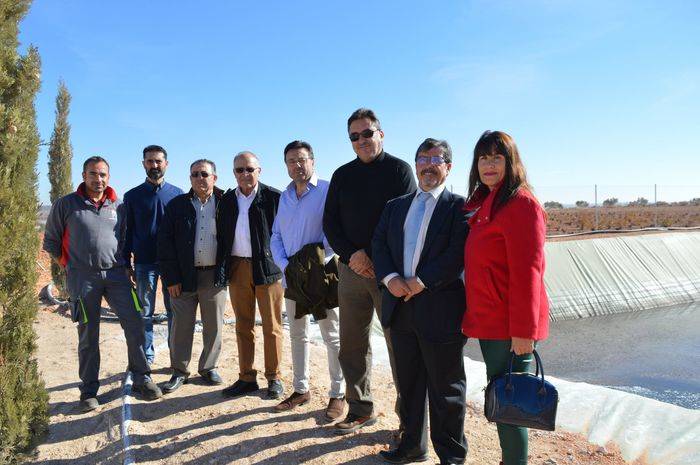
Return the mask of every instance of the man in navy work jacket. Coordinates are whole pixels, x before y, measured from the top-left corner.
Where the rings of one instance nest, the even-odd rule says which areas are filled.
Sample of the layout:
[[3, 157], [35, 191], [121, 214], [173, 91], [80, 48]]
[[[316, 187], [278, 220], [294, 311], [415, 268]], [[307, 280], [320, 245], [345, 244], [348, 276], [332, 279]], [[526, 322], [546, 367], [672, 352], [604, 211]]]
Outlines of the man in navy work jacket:
[[463, 197], [450, 193], [445, 187], [445, 181], [451, 168], [452, 154], [448, 142], [429, 138], [420, 145], [416, 153], [416, 172], [419, 182], [418, 191], [389, 201], [374, 232], [372, 247], [377, 282], [382, 286], [382, 326], [390, 328], [401, 400], [400, 414], [405, 431], [397, 448], [380, 452], [381, 458], [390, 463], [409, 463], [427, 460], [426, 393], [429, 403], [432, 442], [441, 464], [463, 464], [466, 456], [466, 441], [464, 430], [466, 381], [462, 352], [466, 340], [461, 333], [461, 323], [465, 310], [464, 284], [461, 278], [467, 226]]
[[144, 335], [139, 303], [128, 277], [123, 254], [125, 222], [123, 204], [118, 200], [115, 192], [109, 185], [109, 165], [105, 159], [96, 156], [87, 159], [83, 166], [83, 181], [75, 192], [58, 199], [52, 206], [46, 225], [43, 247], [54, 259], [66, 268], [66, 281], [71, 303], [72, 320], [78, 323], [78, 355], [80, 383], [80, 409], [85, 412], [96, 409], [99, 404], [96, 397], [99, 386], [99, 371], [100, 361], [99, 332], [101, 301], [104, 296], [111, 308], [116, 314], [124, 331], [128, 353], [128, 368], [134, 374], [134, 390], [141, 392], [146, 399], [154, 400], [163, 394], [150, 377], [150, 368], [143, 350]]
[[[149, 145], [143, 149], [143, 159], [142, 163], [147, 175], [145, 182], [127, 192], [124, 196], [127, 219], [126, 234], [124, 252], [127, 265], [131, 265], [133, 256], [133, 268], [137, 293], [143, 310], [144, 330], [145, 339], [144, 348], [149, 364], [153, 363], [155, 353], [153, 342], [153, 317], [155, 306], [157, 284], [160, 274], [156, 258], [157, 234], [166, 205], [175, 197], [184, 193], [181, 189], [166, 182], [164, 177], [168, 166], [167, 153], [165, 149], [157, 145]], [[168, 317], [168, 340], [171, 326], [171, 308], [169, 294], [163, 285], [163, 301]]]

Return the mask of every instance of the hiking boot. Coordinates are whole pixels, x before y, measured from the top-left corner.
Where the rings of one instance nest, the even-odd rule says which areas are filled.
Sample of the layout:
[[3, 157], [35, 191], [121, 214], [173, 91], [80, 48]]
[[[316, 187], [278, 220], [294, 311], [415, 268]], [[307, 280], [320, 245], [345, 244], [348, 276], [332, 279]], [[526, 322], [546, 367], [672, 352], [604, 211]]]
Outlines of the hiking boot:
[[143, 384], [133, 386], [133, 390], [140, 393], [144, 400], [152, 401], [162, 397], [162, 392], [160, 388], [156, 385], [157, 384], [148, 378]]
[[98, 400], [94, 397], [88, 397], [79, 401], [79, 407], [80, 411], [84, 413], [97, 409], [99, 406]]

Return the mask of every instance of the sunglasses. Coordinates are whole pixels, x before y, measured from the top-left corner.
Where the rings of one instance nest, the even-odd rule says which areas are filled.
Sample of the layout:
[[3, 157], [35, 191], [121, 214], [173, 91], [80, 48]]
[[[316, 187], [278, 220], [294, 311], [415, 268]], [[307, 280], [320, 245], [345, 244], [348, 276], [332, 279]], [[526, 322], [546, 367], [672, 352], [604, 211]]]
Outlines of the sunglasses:
[[205, 171], [193, 171], [195, 172], [191, 172], [190, 176], [193, 178], [197, 178], [201, 177], [203, 178], [207, 178], [212, 174]]
[[355, 132], [349, 134], [349, 137], [350, 141], [355, 142], [359, 140], [361, 136], [366, 139], [372, 138], [375, 132], [376, 132], [380, 129], [373, 129], [369, 128], [364, 130], [359, 133]]
[[234, 170], [236, 173], [241, 174], [245, 172], [249, 173], [253, 173], [257, 168], [258, 167], [238, 167], [234, 168]]

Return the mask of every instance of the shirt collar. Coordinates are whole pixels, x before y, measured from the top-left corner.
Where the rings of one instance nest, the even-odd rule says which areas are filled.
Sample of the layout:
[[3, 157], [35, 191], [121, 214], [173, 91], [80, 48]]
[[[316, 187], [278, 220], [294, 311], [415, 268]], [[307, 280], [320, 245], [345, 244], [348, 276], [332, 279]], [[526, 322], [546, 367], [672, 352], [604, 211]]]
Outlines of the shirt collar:
[[161, 188], [165, 186], [165, 180], [159, 183], [154, 183], [149, 180], [149, 178], [146, 178], [145, 183], [146, 185], [151, 187], [154, 191], [160, 190]]
[[243, 200], [241, 199], [251, 200], [256, 196], [259, 189], [260, 183], [259, 184], [258, 182], [252, 191], [248, 196], [245, 195], [241, 192], [239, 187], [236, 187], [235, 191], [236, 193], [237, 198]]
[[214, 192], [212, 192], [205, 200], [203, 203], [200, 198], [195, 193], [192, 198], [192, 200], [197, 202], [203, 205], [207, 204], [214, 196]]
[[445, 183], [441, 184], [435, 188], [429, 191], [424, 191], [419, 187], [416, 193], [416, 197], [421, 193], [425, 192], [426, 193], [430, 194], [434, 199], [438, 199], [444, 190], [446, 186]]
[[[318, 184], [319, 179], [316, 173], [314, 172], [312, 176], [309, 180], [307, 184], [307, 193], [312, 188], [316, 188]], [[288, 184], [287, 189], [287, 190], [292, 191], [295, 195], [296, 193], [296, 186], [294, 182], [293, 181]]]

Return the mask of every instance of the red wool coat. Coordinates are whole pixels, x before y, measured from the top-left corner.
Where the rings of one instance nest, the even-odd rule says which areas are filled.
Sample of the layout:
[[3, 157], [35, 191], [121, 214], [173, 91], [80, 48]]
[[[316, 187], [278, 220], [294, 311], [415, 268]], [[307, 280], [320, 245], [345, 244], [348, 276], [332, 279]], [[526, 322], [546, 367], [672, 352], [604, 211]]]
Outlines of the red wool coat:
[[546, 216], [541, 206], [530, 192], [521, 189], [504, 205], [494, 212], [493, 205], [498, 188], [483, 198], [468, 202], [465, 209], [477, 211], [469, 220], [470, 229], [465, 246], [465, 270], [467, 309], [462, 324], [462, 331], [468, 337], [483, 339], [508, 339], [516, 337], [540, 340], [547, 338], [549, 320], [547, 296], [544, 283], [545, 260], [544, 247], [546, 228]]

